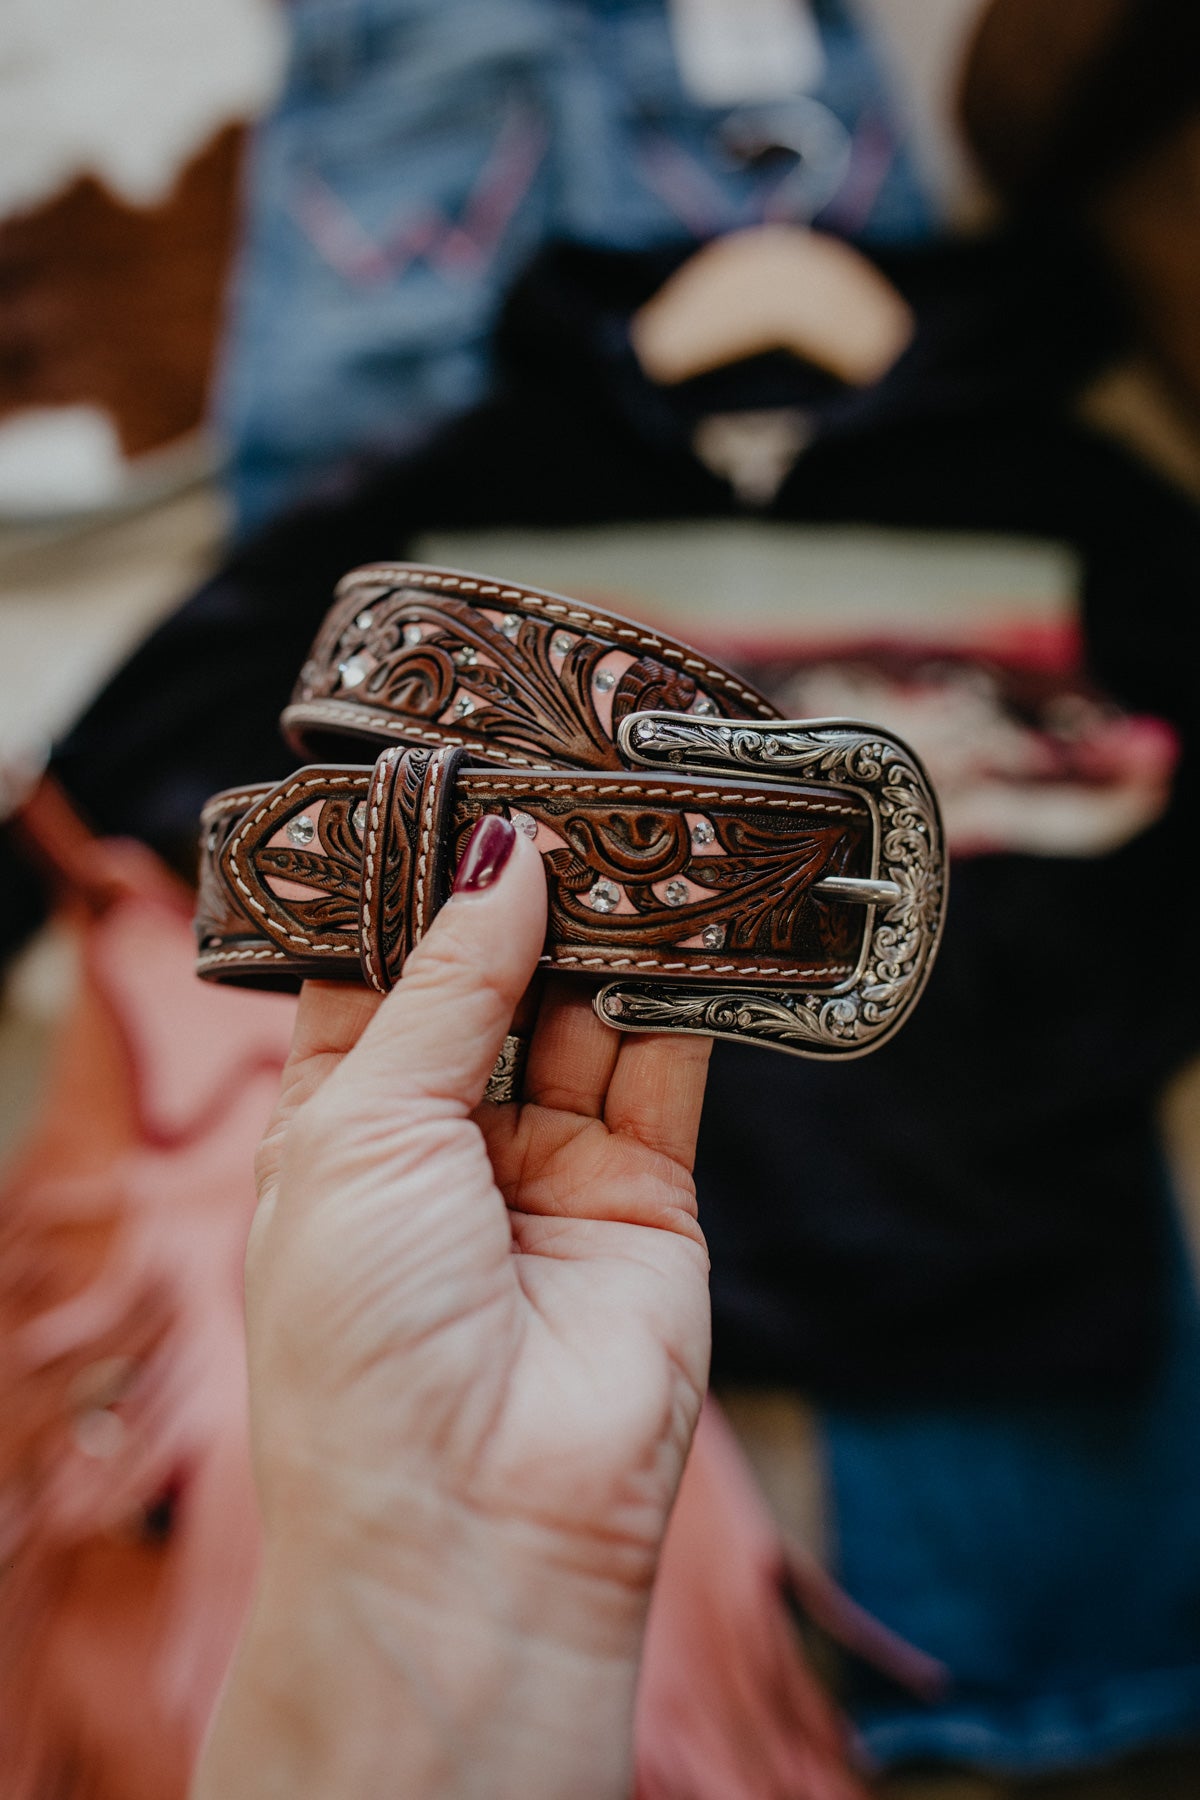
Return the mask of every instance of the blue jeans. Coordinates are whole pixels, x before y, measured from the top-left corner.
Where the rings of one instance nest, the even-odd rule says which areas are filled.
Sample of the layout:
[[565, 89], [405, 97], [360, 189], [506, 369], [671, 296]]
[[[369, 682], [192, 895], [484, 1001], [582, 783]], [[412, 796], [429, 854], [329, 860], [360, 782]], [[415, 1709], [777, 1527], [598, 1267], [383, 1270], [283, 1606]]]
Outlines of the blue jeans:
[[934, 228], [932, 214], [893, 119], [870, 45], [853, 26], [844, 0], [817, 0], [827, 68], [818, 94], [798, 97], [781, 125], [808, 148], [799, 160], [746, 161], [730, 146], [729, 122], [754, 123], [755, 110], [717, 111], [695, 103], [681, 85], [662, 0], [293, 0], [290, 62], [281, 102], [256, 133], [248, 165], [244, 238], [232, 299], [217, 410], [240, 521], [255, 524], [297, 493], [318, 470], [353, 453], [399, 449], [485, 396], [491, 377], [488, 343], [503, 293], [537, 248], [554, 237], [625, 250], [689, 243], [768, 218], [811, 219], [863, 244], [921, 240]]
[[840, 1576], [849, 1593], [902, 1635], [949, 1666], [954, 1683], [943, 1701], [926, 1706], [878, 1687], [863, 1691], [853, 1708], [867, 1751], [883, 1767], [914, 1760], [970, 1764], [1019, 1774], [1077, 1767], [1175, 1739], [1200, 1738], [1200, 1306], [1185, 1250], [1179, 1244], [1166, 1350], [1157, 1381], [1139, 1400], [975, 1410], [831, 1411], [824, 1418]]

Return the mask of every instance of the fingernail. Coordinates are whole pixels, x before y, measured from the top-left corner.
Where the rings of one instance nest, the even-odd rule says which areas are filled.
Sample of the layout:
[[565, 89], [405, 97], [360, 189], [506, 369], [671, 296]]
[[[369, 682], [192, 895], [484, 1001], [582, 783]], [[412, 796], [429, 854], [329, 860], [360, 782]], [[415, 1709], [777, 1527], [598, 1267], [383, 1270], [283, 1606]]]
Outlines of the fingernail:
[[515, 829], [508, 820], [495, 814], [488, 814], [479, 820], [469, 838], [457, 870], [452, 890], [454, 894], [477, 893], [491, 886], [501, 874], [509, 859], [516, 839]]

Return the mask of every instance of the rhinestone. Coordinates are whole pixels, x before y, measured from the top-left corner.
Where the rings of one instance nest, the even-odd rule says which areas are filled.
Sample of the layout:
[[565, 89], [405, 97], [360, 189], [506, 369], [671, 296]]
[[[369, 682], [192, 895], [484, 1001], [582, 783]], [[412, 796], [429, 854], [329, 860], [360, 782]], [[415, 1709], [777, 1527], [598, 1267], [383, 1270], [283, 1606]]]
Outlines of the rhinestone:
[[613, 911], [621, 900], [621, 891], [613, 882], [600, 878], [589, 891], [588, 898], [591, 909], [599, 913], [605, 914]]
[[313, 821], [307, 814], [302, 814], [288, 822], [286, 829], [286, 834], [291, 843], [298, 848], [303, 848], [311, 844], [316, 834], [316, 829]]
[[715, 830], [711, 822], [706, 819], [699, 819], [692, 828], [692, 840], [694, 844], [701, 846], [711, 845], [715, 840]]
[[610, 669], [600, 669], [594, 677], [594, 685], [600, 692], [607, 692], [616, 686], [617, 678], [616, 673]]
[[468, 695], [463, 694], [455, 703], [454, 712], [457, 717], [465, 717], [475, 711], [475, 701]]
[[719, 949], [725, 944], [726, 932], [724, 925], [712, 924], [705, 927], [701, 934], [701, 940], [705, 948], [714, 950]]
[[404, 644], [409, 647], [414, 647], [422, 642], [422, 628], [420, 624], [415, 622], [411, 622], [404, 625], [402, 634]]
[[454, 661], [458, 667], [474, 667], [478, 661], [477, 651], [471, 646], [464, 646], [454, 653]]
[[646, 721], [639, 724], [637, 728], [637, 735], [640, 741], [652, 741], [658, 736], [658, 725], [652, 721]]
[[365, 680], [370, 671], [370, 665], [362, 656], [355, 656], [338, 663], [338, 671], [343, 687], [355, 688]]
[[532, 839], [536, 837], [538, 827], [534, 819], [528, 814], [518, 810], [510, 811], [510, 821], [515, 828], [528, 838]]
[[674, 907], [683, 905], [689, 900], [690, 890], [686, 881], [679, 879], [675, 879], [668, 882], [663, 891], [663, 897], [667, 904]]
[[359, 613], [355, 620], [355, 624], [356, 628], [364, 632], [369, 631], [374, 621], [374, 616], [372, 612], [368, 610], [364, 610]]
[[517, 638], [522, 621], [520, 615], [513, 613], [506, 613], [501, 622], [501, 630], [503, 635], [511, 641]]
[[569, 634], [559, 631], [552, 636], [551, 647], [554, 653], [564, 655], [572, 649], [573, 639]]
[[716, 714], [717, 709], [715, 704], [709, 697], [701, 695], [696, 699], [691, 708], [692, 714], [700, 716], [712, 716]]
[[365, 800], [358, 803], [353, 810], [352, 819], [354, 829], [361, 840], [365, 831], [367, 818], [367, 804]]

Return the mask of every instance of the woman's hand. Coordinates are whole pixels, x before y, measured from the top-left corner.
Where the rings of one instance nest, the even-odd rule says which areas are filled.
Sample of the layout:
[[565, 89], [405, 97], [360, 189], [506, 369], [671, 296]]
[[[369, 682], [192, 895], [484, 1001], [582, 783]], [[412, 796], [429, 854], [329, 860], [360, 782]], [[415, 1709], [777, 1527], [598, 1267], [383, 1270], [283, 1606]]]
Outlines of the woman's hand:
[[[478, 881], [443, 908], [387, 1001], [331, 985], [305, 989], [278, 1111], [260, 1153], [261, 1202], [247, 1259], [252, 1425], [267, 1544], [260, 1600], [204, 1766], [203, 1796], [296, 1792], [297, 1765], [264, 1783], [261, 1738], [286, 1746], [301, 1732], [305, 1794], [619, 1795], [628, 1792], [635, 1669], [656, 1558], [705, 1387], [709, 1344], [707, 1263], [690, 1174], [707, 1061], [707, 1042], [618, 1036], [594, 1017], [586, 994], [548, 986], [531, 1048], [523, 1105], [480, 1105], [480, 1096], [544, 939], [545, 895], [540, 857], [504, 821], [483, 822], [459, 872]], [[252, 1741], [256, 1786], [237, 1786]]]

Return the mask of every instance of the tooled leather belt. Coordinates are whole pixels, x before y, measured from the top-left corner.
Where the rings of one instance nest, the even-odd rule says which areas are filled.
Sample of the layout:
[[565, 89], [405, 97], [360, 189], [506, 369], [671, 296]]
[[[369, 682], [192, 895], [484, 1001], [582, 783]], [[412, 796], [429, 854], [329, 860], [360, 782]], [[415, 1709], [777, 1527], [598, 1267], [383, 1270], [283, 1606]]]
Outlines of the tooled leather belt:
[[[601, 609], [513, 583], [418, 565], [387, 564], [358, 569], [344, 579], [281, 722], [292, 746], [320, 760], [281, 782], [219, 793], [203, 812], [198, 972], [207, 979], [291, 990], [307, 977], [363, 981], [385, 993], [446, 896], [466, 835], [484, 812], [502, 812], [533, 839], [546, 864], [550, 908], [542, 965], [593, 980], [597, 1013], [617, 1029], [691, 1032], [745, 1039], [807, 1056], [855, 1057], [885, 1041], [907, 1017], [923, 988], [938, 944], [945, 899], [943, 840], [936, 799], [919, 761], [900, 740], [874, 726], [843, 720], [785, 721], [759, 692], [681, 643]], [[372, 768], [344, 761], [365, 746], [379, 754]]]

